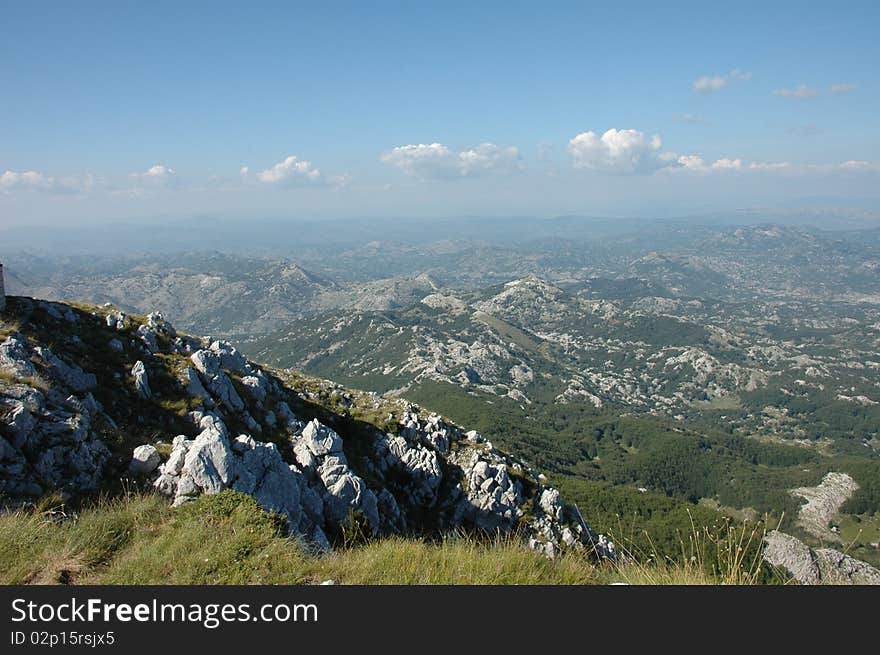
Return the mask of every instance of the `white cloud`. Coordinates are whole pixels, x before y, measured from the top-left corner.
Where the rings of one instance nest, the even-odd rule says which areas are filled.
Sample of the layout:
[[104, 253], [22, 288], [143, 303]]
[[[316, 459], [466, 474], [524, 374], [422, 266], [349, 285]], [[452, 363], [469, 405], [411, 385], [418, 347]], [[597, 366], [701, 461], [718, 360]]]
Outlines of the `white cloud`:
[[840, 169], [851, 171], [865, 171], [874, 169], [873, 163], [862, 160], [849, 160], [838, 165]]
[[380, 156], [382, 162], [399, 168], [410, 176], [426, 179], [431, 178], [452, 178], [458, 176], [458, 161], [455, 155], [447, 146], [436, 142], [431, 144], [413, 144], [396, 147]]
[[246, 166], [242, 166], [239, 171], [241, 177], [247, 177], [249, 173], [249, 167]]
[[595, 132], [589, 131], [577, 135], [570, 140], [568, 148], [575, 167], [613, 174], [647, 174], [675, 164], [674, 156], [661, 154], [662, 142], [659, 136], [655, 135], [649, 139], [642, 132], [632, 129], [617, 130], [613, 128], [608, 130], [600, 137]]
[[728, 86], [731, 81], [746, 81], [750, 80], [752, 76], [751, 72], [743, 72], [738, 69], [734, 69], [725, 75], [708, 76], [704, 76], [697, 79], [693, 84], [693, 88], [695, 92], [703, 94], [708, 94], [716, 92]]
[[166, 179], [174, 174], [174, 170], [161, 164], [157, 164], [148, 169], [144, 174], [145, 177], [157, 179]]
[[575, 167], [615, 174], [649, 174], [657, 172], [685, 172], [705, 174], [742, 171], [747, 167], [741, 158], [720, 158], [714, 161], [707, 161], [699, 155], [684, 155], [662, 150], [662, 139], [656, 135], [650, 138], [641, 132], [630, 129], [623, 130], [609, 129], [600, 138], [593, 132], [581, 133], [569, 141], [569, 149]]
[[95, 178], [90, 174], [79, 177], [72, 176], [60, 178], [49, 176], [37, 171], [27, 171], [19, 172], [8, 170], [0, 174], [0, 191], [7, 192], [26, 190], [65, 194], [85, 192], [96, 185]]
[[515, 172], [523, 167], [518, 149], [514, 147], [500, 147], [490, 143], [484, 143], [474, 148], [462, 151], [458, 156], [462, 176], [477, 175], [494, 172], [505, 173]]
[[743, 165], [742, 160], [738, 159], [721, 158], [712, 164], [712, 168], [715, 170], [741, 170]]
[[797, 99], [807, 99], [815, 97], [819, 94], [819, 90], [813, 87], [802, 84], [797, 87], [792, 89], [786, 88], [775, 90], [773, 94], [782, 97]]
[[422, 179], [451, 179], [476, 176], [494, 173], [511, 173], [521, 169], [522, 165], [519, 150], [514, 147], [501, 147], [491, 143], [487, 143], [456, 153], [446, 146], [437, 142], [429, 144], [413, 144], [396, 147], [382, 155], [380, 159], [384, 163], [397, 167], [410, 176]]
[[23, 189], [47, 189], [52, 187], [55, 183], [54, 178], [44, 176], [41, 172], [33, 171], [17, 172], [8, 170], [0, 175], [0, 189], [4, 190]]
[[749, 164], [749, 170], [760, 171], [780, 171], [792, 169], [792, 164], [789, 162], [753, 162]]
[[702, 157], [695, 155], [683, 155], [678, 157], [677, 162], [684, 170], [699, 171], [708, 171], [710, 168]]
[[[322, 182], [322, 174], [320, 170], [314, 167], [310, 161], [299, 159], [295, 156], [290, 156], [268, 169], [259, 172], [255, 175], [259, 181], [268, 184], [277, 184], [292, 185]], [[247, 166], [242, 169], [242, 175], [247, 175]]]
[[678, 170], [682, 170], [690, 172], [705, 173], [724, 171], [738, 171], [743, 169], [743, 161], [740, 159], [721, 158], [711, 163], [707, 162], [701, 157], [697, 155], [684, 155], [678, 156], [675, 160], [680, 167]]
[[152, 166], [143, 172], [130, 174], [128, 177], [140, 187], [170, 187], [176, 185], [175, 171], [171, 168], [162, 164], [157, 164]]
[[843, 83], [841, 84], [835, 84], [831, 85], [830, 89], [831, 93], [836, 94], [843, 94], [851, 92], [857, 89], [859, 85], [851, 83]]

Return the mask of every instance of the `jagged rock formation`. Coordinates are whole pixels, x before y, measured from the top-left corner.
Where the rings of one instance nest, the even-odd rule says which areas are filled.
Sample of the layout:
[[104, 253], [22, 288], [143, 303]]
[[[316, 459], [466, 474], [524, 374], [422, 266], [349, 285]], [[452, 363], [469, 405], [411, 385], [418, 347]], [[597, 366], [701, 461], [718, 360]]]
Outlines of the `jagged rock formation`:
[[[226, 342], [180, 335], [158, 313], [138, 318], [108, 307], [86, 311], [59, 304], [14, 297], [8, 322], [0, 325], [0, 490], [7, 499], [32, 498], [58, 489], [71, 493], [95, 490], [108, 480], [127, 475], [146, 482], [179, 506], [199, 496], [233, 489], [253, 496], [265, 508], [285, 516], [291, 533], [320, 548], [327, 548], [353, 523], [369, 534], [436, 534], [460, 528], [496, 533], [521, 532], [532, 547], [552, 557], [561, 548], [593, 547], [603, 555], [614, 556], [613, 546], [594, 533], [555, 490], [545, 488], [535, 471], [498, 451], [481, 437], [404, 401], [348, 391], [331, 383], [292, 378], [292, 373], [261, 368]], [[52, 334], [52, 350], [44, 344]]]
[[825, 548], [813, 549], [794, 537], [778, 531], [772, 531], [765, 538], [764, 560], [772, 565], [788, 571], [799, 584], [880, 584], [880, 571], [866, 563], [833, 549]]

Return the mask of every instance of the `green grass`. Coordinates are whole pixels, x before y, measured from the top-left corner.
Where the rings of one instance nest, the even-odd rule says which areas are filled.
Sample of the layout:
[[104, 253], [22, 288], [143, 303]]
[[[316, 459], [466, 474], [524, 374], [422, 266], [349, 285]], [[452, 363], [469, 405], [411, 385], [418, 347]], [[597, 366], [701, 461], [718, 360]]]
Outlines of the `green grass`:
[[693, 405], [698, 408], [709, 410], [738, 410], [742, 408], [741, 400], [737, 394], [728, 394], [728, 395], [716, 398], [712, 400], [700, 401], [694, 401]]
[[529, 335], [522, 330], [503, 320], [484, 312], [479, 311], [474, 313], [474, 319], [483, 322], [502, 336], [526, 350], [532, 352], [536, 352], [539, 348], [540, 344]]
[[840, 529], [840, 536], [844, 544], [856, 543], [854, 544], [868, 544], [880, 542], [880, 514], [875, 515], [841, 515], [838, 520], [834, 521]]
[[226, 490], [174, 510], [159, 496], [134, 494], [114, 499], [103, 499], [71, 516], [52, 502], [0, 516], [0, 584], [314, 584], [329, 579], [341, 584], [604, 584], [622, 581], [633, 584], [704, 584], [752, 581], [743, 562], [734, 562], [728, 571], [711, 575], [693, 556], [718, 545], [704, 540], [696, 541], [683, 564], [669, 560], [661, 563], [632, 561], [622, 565], [598, 564], [583, 552], [571, 552], [550, 560], [529, 550], [516, 537], [489, 539], [452, 535], [439, 542], [393, 537], [341, 548], [329, 554], [315, 553], [297, 540], [284, 536], [282, 519], [260, 509], [251, 497]]

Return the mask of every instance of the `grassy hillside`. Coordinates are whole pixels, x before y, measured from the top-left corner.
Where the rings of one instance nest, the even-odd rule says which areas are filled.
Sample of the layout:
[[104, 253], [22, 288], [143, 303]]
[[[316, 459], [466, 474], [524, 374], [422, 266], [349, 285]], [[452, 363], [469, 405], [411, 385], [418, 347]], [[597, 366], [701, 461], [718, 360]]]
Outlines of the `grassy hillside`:
[[760, 573], [754, 560], [736, 555], [715, 568], [705, 565], [714, 552], [736, 552], [740, 536], [732, 533], [716, 540], [701, 537], [682, 543], [683, 555], [678, 561], [668, 560], [599, 565], [586, 554], [569, 553], [552, 561], [530, 550], [515, 538], [482, 540], [454, 534], [439, 542], [395, 537], [366, 542], [353, 533], [348, 544], [329, 554], [315, 554], [298, 542], [284, 536], [282, 520], [262, 510], [251, 497], [228, 490], [173, 510], [164, 499], [154, 495], [132, 494], [100, 502], [69, 516], [62, 507], [46, 499], [39, 507], [0, 516], [0, 584], [182, 584], [316, 584], [330, 579], [339, 584], [607, 584], [619, 581], [632, 584], [713, 584], [784, 580]]

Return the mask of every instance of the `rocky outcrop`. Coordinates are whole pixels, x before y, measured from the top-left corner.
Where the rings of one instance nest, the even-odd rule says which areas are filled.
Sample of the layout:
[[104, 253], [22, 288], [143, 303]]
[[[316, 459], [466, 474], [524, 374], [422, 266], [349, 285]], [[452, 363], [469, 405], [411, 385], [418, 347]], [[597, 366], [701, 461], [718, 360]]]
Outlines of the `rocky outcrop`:
[[798, 515], [798, 523], [805, 531], [819, 539], [840, 542], [840, 537], [829, 528], [830, 522], [835, 519], [840, 508], [858, 488], [858, 484], [847, 473], [835, 472], [829, 472], [823, 478], [820, 484], [814, 487], [804, 487], [791, 490], [792, 495], [805, 499], [806, 503], [800, 508]]
[[807, 585], [822, 584], [880, 584], [880, 571], [866, 563], [833, 549], [825, 548], [813, 549], [794, 537], [778, 531], [772, 531], [765, 538], [764, 560], [770, 564], [787, 572], [798, 583]]
[[[160, 468], [152, 485], [179, 505], [199, 496], [231, 488], [253, 495], [263, 507], [284, 515], [292, 532], [323, 549], [355, 519], [370, 534], [399, 534], [415, 530], [437, 532], [460, 527], [493, 533], [523, 530], [533, 548], [553, 557], [562, 548], [591, 546], [606, 556], [614, 556], [613, 545], [594, 534], [573, 510], [562, 502], [557, 491], [544, 488], [535, 472], [503, 454], [473, 431], [467, 432], [434, 414], [423, 416], [415, 406], [405, 405], [395, 432], [360, 435], [357, 462], [351, 462], [343, 436], [317, 419], [303, 420], [293, 413], [286, 402], [274, 399], [279, 387], [265, 373], [238, 356], [228, 344], [217, 342], [191, 356], [197, 376], [187, 373], [187, 388], [214, 401], [210, 412], [192, 412], [191, 417], [200, 430], [196, 438], [176, 437], [170, 455]], [[228, 420], [253, 414], [284, 430], [281, 444], [263, 442], [246, 433], [232, 438], [227, 427]], [[231, 375], [238, 373], [251, 403], [230, 403]]]
[[206, 387], [221, 405], [234, 412], [241, 412], [244, 408], [244, 403], [233, 386], [231, 380], [222, 369], [220, 356], [216, 353], [209, 350], [199, 350], [190, 357], [195, 368], [201, 375]]
[[[370, 483], [351, 467], [341, 435], [316, 420], [304, 422], [291, 415], [288, 409], [278, 408], [278, 415], [287, 417], [291, 463], [285, 460], [279, 447], [244, 434], [232, 439], [219, 414], [192, 415], [202, 430], [195, 439], [175, 438], [171, 454], [158, 470], [153, 486], [173, 499], [175, 506], [227, 488], [250, 494], [265, 508], [285, 516], [292, 532], [321, 548], [329, 547], [330, 540], [358, 518], [362, 529], [373, 535], [405, 533], [414, 529], [437, 531], [463, 527], [493, 533], [524, 529], [532, 547], [552, 557], [562, 548], [592, 545], [607, 556], [614, 556], [613, 546], [590, 531], [561, 500], [557, 491], [541, 488], [535, 473], [501, 455], [475, 433], [466, 434], [433, 414], [423, 419], [415, 410], [404, 413], [400, 434], [377, 434], [361, 463]], [[529, 478], [528, 490], [522, 482]]]
[[[91, 314], [76, 314], [62, 304], [37, 307], [54, 321], [70, 322], [70, 334], [52, 324], [52, 350], [36, 341], [35, 333], [13, 334], [0, 342], [0, 368], [13, 383], [0, 383], [0, 492], [11, 498], [34, 498], [53, 490], [80, 492], [98, 489], [105, 480], [129, 476], [139, 484], [147, 483], [178, 507], [202, 495], [232, 489], [253, 496], [264, 508], [285, 517], [290, 533], [323, 550], [351, 530], [369, 535], [407, 534], [438, 535], [459, 528], [492, 534], [521, 532], [532, 547], [551, 557], [564, 548], [591, 548], [612, 557], [614, 547], [592, 532], [574, 508], [565, 505], [555, 490], [545, 488], [537, 472], [499, 451], [480, 436], [403, 401], [362, 394], [373, 409], [391, 409], [383, 430], [370, 423], [350, 424], [345, 417], [358, 401], [355, 393], [334, 386], [335, 410], [322, 406], [319, 419], [300, 394], [273, 373], [251, 363], [228, 342], [179, 335], [157, 314], [137, 318], [108, 306]], [[157, 437], [113, 458], [101, 437], [131, 430]], [[103, 384], [95, 392], [109, 399], [106, 412], [92, 395], [99, 373]], [[170, 423], [177, 427], [174, 438], [160, 436]], [[514, 371], [519, 378], [530, 373], [523, 368]]]
[[40, 496], [51, 491], [75, 493], [97, 489], [103, 481], [104, 469], [111, 455], [103, 442], [91, 432], [93, 422], [100, 417], [100, 407], [89, 393], [82, 398], [74, 395], [67, 396], [55, 390], [44, 392], [24, 384], [15, 384], [0, 388], [0, 494], [10, 498]]
[[150, 388], [145, 365], [144, 365], [143, 361], [138, 360], [130, 371], [134, 381], [134, 385], [138, 395], [142, 399], [147, 399], [151, 397], [152, 393]]
[[132, 455], [132, 460], [128, 467], [133, 475], [147, 475], [156, 470], [161, 462], [161, 457], [157, 449], [154, 446], [146, 444], [135, 448]]

